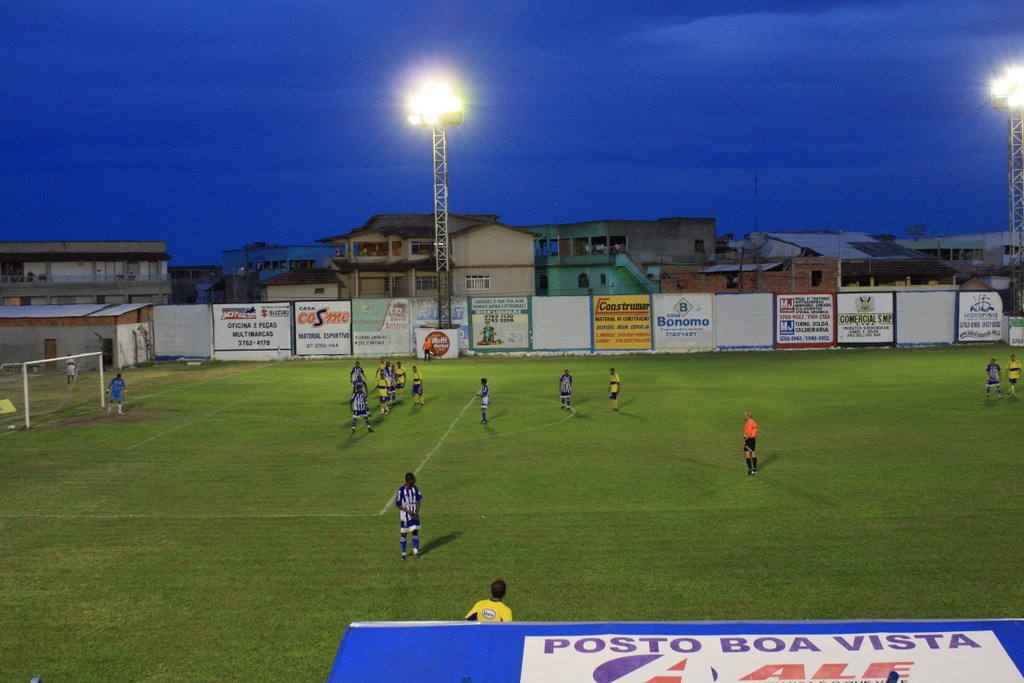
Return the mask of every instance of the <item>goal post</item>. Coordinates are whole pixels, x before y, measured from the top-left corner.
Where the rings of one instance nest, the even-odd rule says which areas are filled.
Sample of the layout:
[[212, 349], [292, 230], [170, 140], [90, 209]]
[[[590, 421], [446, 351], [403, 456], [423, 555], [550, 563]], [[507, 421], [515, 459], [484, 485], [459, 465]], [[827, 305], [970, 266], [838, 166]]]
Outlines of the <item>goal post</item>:
[[0, 403], [14, 409], [0, 412], [0, 426], [6, 429], [16, 428], [18, 422], [23, 422], [24, 429], [30, 429], [33, 420], [49, 415], [87, 412], [97, 405], [101, 408], [105, 406], [105, 381], [102, 352], [91, 352], [37, 360], [0, 364]]

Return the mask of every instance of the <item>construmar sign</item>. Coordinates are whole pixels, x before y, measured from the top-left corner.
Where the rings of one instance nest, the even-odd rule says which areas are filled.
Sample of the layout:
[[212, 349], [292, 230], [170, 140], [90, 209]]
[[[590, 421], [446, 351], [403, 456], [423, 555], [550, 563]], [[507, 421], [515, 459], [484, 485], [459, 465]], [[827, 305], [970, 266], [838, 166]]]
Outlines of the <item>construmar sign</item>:
[[[460, 681], [496, 683], [742, 683], [758, 682], [821, 683], [883, 683], [894, 673], [900, 681], [934, 683], [1018, 683], [1024, 679], [1024, 622], [1017, 620], [970, 621], [608, 623], [515, 623], [494, 625], [470, 623], [352, 624], [343, 637], [328, 683], [358, 680], [415, 680], [421, 683]], [[444, 658], [410, 658], [381, 655], [401, 650], [446, 653]]]
[[648, 350], [652, 348], [651, 327], [651, 299], [649, 295], [592, 296], [592, 316], [593, 346], [594, 350]]

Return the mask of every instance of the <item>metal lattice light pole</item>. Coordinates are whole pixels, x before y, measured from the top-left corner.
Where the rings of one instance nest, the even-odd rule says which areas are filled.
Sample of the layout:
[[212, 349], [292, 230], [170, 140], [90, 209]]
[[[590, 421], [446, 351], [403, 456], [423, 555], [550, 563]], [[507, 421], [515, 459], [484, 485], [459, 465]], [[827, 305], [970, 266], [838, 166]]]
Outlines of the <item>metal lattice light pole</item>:
[[411, 99], [409, 121], [415, 125], [430, 126], [433, 132], [434, 206], [434, 240], [438, 297], [438, 328], [445, 329], [452, 328], [452, 284], [450, 276], [450, 248], [448, 230], [447, 128], [457, 125], [464, 120], [461, 99], [453, 95], [449, 86], [441, 83], [429, 83], [424, 85], [420, 93]]
[[1004, 75], [993, 82], [991, 92], [993, 108], [1007, 111], [1009, 122], [1009, 161], [1008, 165], [1009, 205], [1010, 260], [1013, 312], [1019, 315], [1024, 313], [1024, 232], [1024, 67], [1008, 68]]

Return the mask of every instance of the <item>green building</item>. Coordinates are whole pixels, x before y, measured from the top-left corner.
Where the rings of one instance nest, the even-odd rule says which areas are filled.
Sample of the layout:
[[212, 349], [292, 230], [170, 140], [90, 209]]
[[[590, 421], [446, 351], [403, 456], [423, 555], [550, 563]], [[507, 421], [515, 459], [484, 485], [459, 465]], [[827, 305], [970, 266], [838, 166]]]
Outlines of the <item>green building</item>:
[[661, 265], [692, 265], [714, 260], [716, 229], [715, 218], [689, 218], [684, 217], [653, 220], [604, 220], [554, 225], [528, 226], [521, 228], [534, 234], [536, 294], [540, 296], [553, 296], [603, 294], [642, 294], [660, 292]]

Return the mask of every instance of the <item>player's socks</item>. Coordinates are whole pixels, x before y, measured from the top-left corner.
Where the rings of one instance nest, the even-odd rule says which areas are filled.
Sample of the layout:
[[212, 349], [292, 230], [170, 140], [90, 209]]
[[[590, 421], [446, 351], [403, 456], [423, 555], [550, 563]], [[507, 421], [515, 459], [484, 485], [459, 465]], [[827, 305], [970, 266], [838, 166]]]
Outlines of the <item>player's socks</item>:
[[758, 465], [757, 464], [757, 459], [755, 456], [752, 460], [753, 468], [753, 470], [756, 474]]
[[403, 558], [405, 557], [407, 548], [407, 538], [404, 536], [400, 536], [400, 545]]
[[419, 536], [413, 536], [413, 553], [414, 557], [419, 555]]

